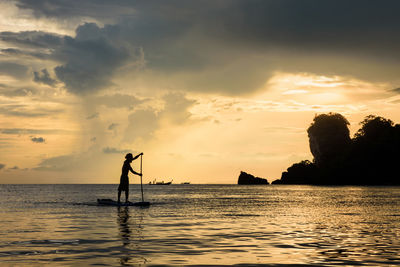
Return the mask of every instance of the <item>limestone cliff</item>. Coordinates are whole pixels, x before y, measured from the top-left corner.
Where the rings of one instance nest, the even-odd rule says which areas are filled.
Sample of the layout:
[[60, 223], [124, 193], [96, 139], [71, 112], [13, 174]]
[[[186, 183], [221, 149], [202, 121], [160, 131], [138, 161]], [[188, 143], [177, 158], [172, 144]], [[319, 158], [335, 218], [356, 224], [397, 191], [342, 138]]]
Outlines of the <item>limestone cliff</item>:
[[349, 122], [342, 115], [335, 113], [331, 113], [327, 114], [322, 114], [315, 117], [313, 122], [307, 131], [308, 133], [310, 149], [314, 157], [314, 161], [317, 166], [328, 165], [337, 163], [338, 157], [345, 154], [351, 144], [350, 132], [348, 128]]

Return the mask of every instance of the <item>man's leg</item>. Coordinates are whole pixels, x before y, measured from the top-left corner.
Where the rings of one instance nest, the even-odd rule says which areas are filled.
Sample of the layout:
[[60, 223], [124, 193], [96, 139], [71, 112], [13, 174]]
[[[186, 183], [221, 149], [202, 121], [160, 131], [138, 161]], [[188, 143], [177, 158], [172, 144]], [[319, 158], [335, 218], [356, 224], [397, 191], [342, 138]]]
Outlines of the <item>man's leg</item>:
[[121, 190], [118, 190], [118, 203], [120, 203]]

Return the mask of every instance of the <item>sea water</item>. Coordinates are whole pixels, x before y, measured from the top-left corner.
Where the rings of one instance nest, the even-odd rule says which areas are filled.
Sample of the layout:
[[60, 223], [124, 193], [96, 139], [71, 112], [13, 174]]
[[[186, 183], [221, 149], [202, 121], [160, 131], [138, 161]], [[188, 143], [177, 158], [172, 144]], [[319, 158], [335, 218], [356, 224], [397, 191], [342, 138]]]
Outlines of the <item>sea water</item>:
[[[270, 186], [208, 185], [144, 185], [144, 198], [152, 203], [149, 208], [101, 206], [96, 205], [96, 198], [116, 198], [117, 185], [0, 185], [0, 262], [2, 266], [68, 266], [169, 265], [195, 265], [258, 264], [351, 265], [400, 265], [400, 187], [335, 187], [274, 185]], [[131, 201], [141, 201], [140, 185], [131, 185]]]

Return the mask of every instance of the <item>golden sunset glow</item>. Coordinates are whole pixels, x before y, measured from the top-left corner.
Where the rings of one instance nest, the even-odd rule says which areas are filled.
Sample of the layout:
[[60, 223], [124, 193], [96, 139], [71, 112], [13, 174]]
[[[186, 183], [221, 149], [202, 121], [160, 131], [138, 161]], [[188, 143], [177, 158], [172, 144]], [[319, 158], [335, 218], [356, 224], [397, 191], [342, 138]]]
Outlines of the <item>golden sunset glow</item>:
[[[118, 183], [121, 162], [127, 152], [137, 153], [144, 152], [145, 182], [158, 178], [173, 177], [176, 182], [190, 181], [194, 183], [235, 183], [241, 169], [272, 181], [278, 179], [283, 171], [294, 162], [311, 158], [306, 130], [316, 113], [339, 112], [349, 118], [352, 134], [359, 128], [358, 122], [367, 115], [374, 114], [387, 117], [396, 122], [400, 121], [397, 65], [391, 61], [362, 55], [346, 56], [348, 52], [328, 46], [315, 49], [295, 34], [298, 45], [278, 42], [250, 37], [236, 29], [212, 28], [207, 20], [193, 21], [189, 11], [178, 10], [184, 22], [172, 20], [177, 14], [166, 14], [162, 17], [149, 9], [136, 6], [122, 8], [117, 5], [106, 4], [112, 14], [105, 15], [104, 6], [86, 6], [82, 9], [69, 8], [65, 10], [53, 8], [16, 1], [7, 1], [0, 4], [0, 164], [0, 178], [2, 183]], [[152, 29], [151, 19], [158, 28]]]

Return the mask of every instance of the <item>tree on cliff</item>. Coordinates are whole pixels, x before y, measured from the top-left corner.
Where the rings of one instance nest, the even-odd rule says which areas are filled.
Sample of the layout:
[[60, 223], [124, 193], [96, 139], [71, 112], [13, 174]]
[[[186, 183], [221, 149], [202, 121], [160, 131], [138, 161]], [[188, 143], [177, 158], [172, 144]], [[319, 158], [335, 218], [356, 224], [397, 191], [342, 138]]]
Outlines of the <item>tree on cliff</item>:
[[400, 125], [396, 125], [390, 120], [379, 116], [369, 115], [360, 123], [361, 127], [355, 135], [353, 141], [352, 164], [357, 167], [359, 177], [361, 176], [365, 184], [376, 184], [378, 179], [379, 184], [393, 184], [393, 177], [400, 177], [400, 175], [397, 171], [397, 167], [399, 159], [400, 141]]
[[383, 137], [387, 137], [391, 135], [391, 131], [393, 134], [395, 129], [394, 124], [391, 120], [378, 116], [373, 115], [369, 115], [360, 123], [362, 127], [359, 129], [355, 135], [355, 140], [360, 140], [377, 141]]
[[274, 181], [275, 184], [338, 184], [371, 185], [377, 184], [382, 185], [400, 185], [400, 172], [397, 167], [400, 160], [400, 125], [382, 117], [371, 115], [367, 116], [361, 123], [361, 127], [356, 133], [353, 139], [350, 138], [347, 119], [337, 113], [329, 113], [316, 116], [307, 131], [310, 143], [310, 149], [314, 157], [314, 163], [307, 161], [293, 164], [287, 171], [282, 173], [282, 177], [279, 181]]
[[287, 169], [287, 171], [282, 173], [281, 179], [273, 182], [271, 183], [275, 184], [312, 184], [316, 183], [316, 178], [317, 170], [315, 164], [311, 162], [308, 160], [304, 160], [298, 163], [295, 163]]
[[348, 127], [349, 123], [345, 117], [337, 113], [329, 113], [327, 114], [322, 114], [315, 116], [313, 122], [307, 130], [309, 139], [310, 150], [314, 157], [314, 161], [317, 166], [325, 166], [335, 164], [349, 149], [351, 143], [350, 132]]

